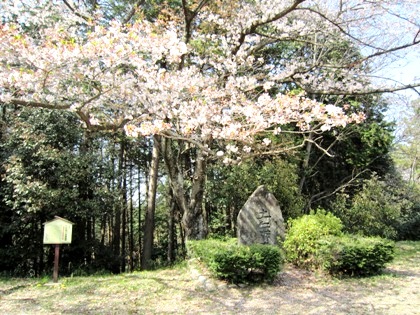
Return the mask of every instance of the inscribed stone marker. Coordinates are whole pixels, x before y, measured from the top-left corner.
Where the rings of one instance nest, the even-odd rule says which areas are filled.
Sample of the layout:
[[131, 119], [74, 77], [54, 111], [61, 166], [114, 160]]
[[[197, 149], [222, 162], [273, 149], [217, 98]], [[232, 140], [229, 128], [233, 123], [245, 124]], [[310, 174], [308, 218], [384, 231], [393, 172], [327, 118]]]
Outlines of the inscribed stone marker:
[[277, 237], [284, 239], [285, 231], [284, 222], [279, 204], [274, 195], [267, 190], [263, 184], [254, 191], [238, 214], [237, 223], [237, 230], [238, 242], [243, 245], [260, 244], [268, 244], [272, 245], [277, 244]]

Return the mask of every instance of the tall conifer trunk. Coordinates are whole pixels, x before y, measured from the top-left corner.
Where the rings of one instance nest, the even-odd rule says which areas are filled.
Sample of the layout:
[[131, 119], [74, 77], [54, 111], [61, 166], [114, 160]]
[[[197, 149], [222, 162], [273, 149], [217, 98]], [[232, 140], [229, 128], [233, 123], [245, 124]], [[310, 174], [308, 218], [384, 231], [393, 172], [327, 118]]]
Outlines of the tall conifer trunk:
[[168, 195], [169, 203], [168, 201], [169, 210], [168, 231], [168, 241], [167, 256], [167, 260], [170, 264], [171, 263], [175, 261], [175, 257], [176, 235], [176, 230], [175, 226], [176, 222], [176, 204], [173, 198], [171, 188], [169, 187]]
[[121, 139], [120, 150], [120, 183], [121, 205], [121, 211], [122, 209], [121, 218], [121, 268], [124, 273], [126, 266], [126, 250], [127, 228], [127, 185], [126, 162], [126, 145], [125, 140], [123, 135]]
[[150, 262], [152, 258], [153, 250], [153, 240], [155, 224], [155, 213], [156, 195], [158, 179], [159, 159], [159, 137], [154, 135], [153, 142], [152, 157], [150, 169], [149, 174], [149, 181], [147, 199], [147, 206], [145, 214], [144, 230], [143, 245], [143, 252], [141, 260], [141, 269], [148, 269], [150, 266]]

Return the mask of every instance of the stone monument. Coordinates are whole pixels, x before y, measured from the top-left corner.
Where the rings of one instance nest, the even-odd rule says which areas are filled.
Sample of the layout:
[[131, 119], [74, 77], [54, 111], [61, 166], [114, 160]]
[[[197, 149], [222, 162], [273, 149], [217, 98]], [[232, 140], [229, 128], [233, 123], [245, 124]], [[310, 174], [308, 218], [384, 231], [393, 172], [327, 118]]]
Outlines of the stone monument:
[[268, 244], [272, 245], [277, 244], [279, 236], [283, 241], [285, 234], [285, 227], [280, 207], [277, 200], [272, 193], [267, 190], [264, 185], [260, 185], [248, 199], [240, 211], [237, 218], [237, 230], [238, 242], [243, 245], [260, 244]]

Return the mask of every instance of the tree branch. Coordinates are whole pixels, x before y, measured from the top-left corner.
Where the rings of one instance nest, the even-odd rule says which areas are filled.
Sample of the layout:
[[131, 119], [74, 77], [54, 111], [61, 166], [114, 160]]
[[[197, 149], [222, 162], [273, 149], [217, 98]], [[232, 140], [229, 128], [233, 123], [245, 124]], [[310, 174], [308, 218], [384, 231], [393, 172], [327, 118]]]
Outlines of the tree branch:
[[263, 21], [258, 21], [253, 24], [248, 28], [244, 30], [241, 34], [237, 45], [233, 48], [232, 53], [234, 56], [237, 53], [244, 42], [247, 35], [249, 35], [255, 32], [258, 27], [261, 26], [268, 24], [272, 22], [280, 19], [284, 17], [288, 14], [293, 11], [302, 3], [307, 0], [295, 0], [294, 3], [284, 10], [276, 14], [271, 18], [267, 19]]
[[376, 94], [386, 93], [390, 93], [411, 89], [417, 93], [420, 97], [420, 92], [416, 88], [420, 87], [420, 83], [416, 83], [418, 84], [410, 84], [396, 87], [392, 88], [393, 87], [386, 88], [370, 89], [359, 91], [355, 91], [351, 92], [347, 91], [332, 90], [328, 91], [321, 91], [313, 89], [304, 88], [306, 92], [321, 95], [351, 95], [356, 96]]
[[102, 123], [97, 125], [93, 125], [90, 121], [90, 117], [91, 117], [89, 113], [86, 113], [81, 110], [77, 110], [76, 113], [79, 117], [85, 124], [87, 129], [93, 131], [116, 131], [123, 128], [131, 119], [126, 118], [122, 118], [112, 123]]
[[363, 174], [369, 170], [366, 169], [354, 175], [352, 174], [353, 175], [347, 177], [342, 180], [342, 184], [340, 185], [335, 189], [331, 191], [323, 191], [311, 196], [309, 203], [309, 207], [312, 203], [316, 202], [320, 202], [319, 201], [329, 197], [350, 186]]
[[39, 108], [54, 109], [59, 109], [61, 110], [70, 109], [71, 105], [60, 105], [44, 103], [31, 101], [27, 101], [15, 99], [13, 99], [9, 102], [14, 105], [19, 105], [27, 107]]
[[385, 49], [368, 44], [356, 37], [351, 34], [345, 30], [336, 22], [330, 19], [324, 14], [318, 11], [311, 8], [296, 8], [296, 10], [303, 10], [311, 12], [316, 14], [334, 26], [342, 33], [350, 38], [354, 40], [358, 43], [379, 51], [361, 59], [354, 62], [347, 66], [353, 66], [369, 59], [400, 50], [410, 47], [414, 46], [420, 43], [420, 40], [416, 40], [420, 31], [415, 35], [413, 42], [403, 45], [394, 47], [389, 49]]
[[367, 56], [348, 65], [348, 67], [353, 67], [353, 66], [361, 63], [369, 59], [383, 55], [394, 52], [400, 50], [415, 46], [416, 45], [420, 44], [420, 40], [416, 40], [412, 42], [414, 43], [409, 43], [404, 45], [398, 46], [388, 49], [384, 50], [383, 48], [382, 50]]
[[76, 8], [72, 7], [70, 3], [66, 0], [62, 0], [63, 2], [66, 6], [68, 8], [77, 16], [83, 19], [88, 22], [92, 20], [92, 18], [84, 15], [79, 12]]
[[144, 5], [145, 4], [145, 0], [138, 0], [133, 6], [132, 8], [125, 18], [124, 18], [122, 22], [123, 24], [127, 24], [131, 19], [134, 15], [140, 6]]
[[[102, 122], [97, 125], [92, 125], [90, 121], [90, 117], [89, 113], [82, 112], [82, 109], [85, 105], [99, 97], [102, 94], [98, 94], [93, 97], [87, 101], [83, 103], [83, 106], [76, 110], [76, 113], [79, 117], [81, 121], [85, 123], [87, 129], [95, 131], [105, 131], [110, 130], [114, 131], [123, 128], [131, 119], [126, 118], [122, 118], [117, 121], [113, 123], [106, 123]], [[11, 99], [10, 104], [22, 106], [27, 107], [38, 108], [42, 108], [56, 110], [69, 110], [71, 107], [71, 105], [61, 105], [30, 101], [19, 100], [17, 99]]]

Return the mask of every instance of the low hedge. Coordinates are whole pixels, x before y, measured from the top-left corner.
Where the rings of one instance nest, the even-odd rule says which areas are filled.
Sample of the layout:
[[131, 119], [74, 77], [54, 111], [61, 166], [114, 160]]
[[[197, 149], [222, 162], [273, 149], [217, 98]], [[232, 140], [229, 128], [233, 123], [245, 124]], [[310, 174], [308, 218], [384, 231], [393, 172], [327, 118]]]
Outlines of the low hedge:
[[237, 245], [236, 239], [232, 239], [227, 241], [211, 240], [189, 241], [187, 245], [190, 257], [198, 258], [205, 263], [214, 276], [220, 279], [223, 279], [233, 283], [244, 283], [255, 282], [272, 281], [281, 269], [283, 258], [281, 251], [277, 246], [263, 245], [255, 245], [247, 246]]
[[347, 235], [343, 236], [331, 236], [323, 238], [319, 241], [319, 249], [316, 255], [320, 266], [331, 274], [336, 275], [363, 276], [368, 276], [377, 274], [385, 268], [385, 264], [393, 260], [395, 255], [393, 242], [379, 237], [365, 237], [353, 235]]

